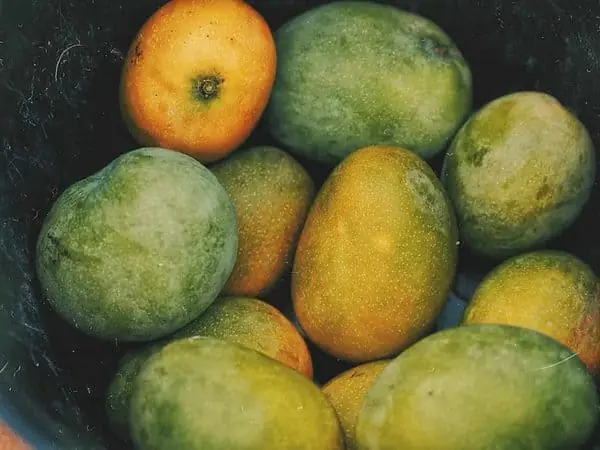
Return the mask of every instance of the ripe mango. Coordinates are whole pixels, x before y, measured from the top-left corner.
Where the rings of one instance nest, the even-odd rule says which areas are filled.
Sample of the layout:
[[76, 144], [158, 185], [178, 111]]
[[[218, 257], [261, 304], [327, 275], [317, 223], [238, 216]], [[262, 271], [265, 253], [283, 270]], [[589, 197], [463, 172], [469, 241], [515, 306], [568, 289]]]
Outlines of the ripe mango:
[[291, 321], [275, 307], [259, 299], [244, 297], [220, 297], [198, 318], [176, 333], [174, 337], [209, 336], [237, 343], [260, 352], [296, 370], [311, 379], [313, 375], [312, 359], [305, 341]]
[[563, 251], [545, 250], [532, 252], [516, 256], [505, 261], [488, 274], [477, 288], [465, 312], [463, 324], [486, 323], [498, 323], [530, 328], [548, 335], [567, 346], [579, 356], [593, 373], [600, 373], [600, 283], [592, 269], [577, 257]]
[[212, 172], [227, 192], [235, 208], [238, 227], [239, 244], [236, 262], [231, 275], [220, 295], [254, 297], [264, 295], [273, 287], [283, 274], [291, 265], [298, 238], [314, 196], [314, 183], [304, 167], [291, 156], [278, 148], [269, 146], [262, 146], [239, 151], [210, 168]]
[[316, 197], [299, 240], [292, 272], [292, 295], [294, 311], [301, 327], [312, 341], [328, 353], [341, 359], [358, 362], [384, 358], [401, 350], [414, 342], [426, 332], [443, 306], [454, 277], [457, 260], [457, 228], [451, 205], [435, 173], [423, 159], [408, 150], [385, 146], [370, 146], [352, 153], [331, 173]]

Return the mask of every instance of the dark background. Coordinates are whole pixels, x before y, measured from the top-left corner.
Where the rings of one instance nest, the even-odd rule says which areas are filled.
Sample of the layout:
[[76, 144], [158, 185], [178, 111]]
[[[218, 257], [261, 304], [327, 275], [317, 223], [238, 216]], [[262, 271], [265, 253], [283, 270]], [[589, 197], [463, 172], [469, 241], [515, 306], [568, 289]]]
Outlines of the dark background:
[[[122, 123], [118, 107], [117, 86], [124, 55], [139, 27], [165, 1], [155, 0], [0, 0], [0, 275], [0, 415], [33, 442], [47, 442], [39, 448], [118, 448], [99, 437], [106, 434], [103, 415], [103, 392], [115, 369], [117, 357], [126, 349], [115, 344], [100, 343], [79, 334], [55, 316], [40, 299], [32, 265], [32, 251], [41, 221], [55, 198], [69, 184], [98, 170], [119, 154], [137, 147]], [[409, 0], [389, 2], [431, 18], [449, 33], [472, 66], [476, 107], [503, 94], [518, 90], [542, 90], [555, 96], [583, 120], [598, 147], [600, 135], [600, 79], [599, 75], [600, 35], [600, 4], [596, 1], [550, 0], [505, 1], [495, 0]], [[567, 249], [587, 262], [600, 274], [599, 192], [596, 188], [582, 216], [564, 235], [549, 243], [550, 247]], [[261, 12], [275, 31], [288, 18], [324, 1], [258, 0], [249, 2]], [[319, 380], [323, 382], [346, 367], [315, 350], [315, 366]], [[490, 262], [478, 260], [462, 250], [460, 272], [492, 267]], [[269, 298], [289, 314], [288, 283], [284, 280]], [[246, 145], [273, 143], [260, 125]], [[319, 183], [329, 170], [303, 162]], [[439, 169], [440, 157], [431, 164]]]

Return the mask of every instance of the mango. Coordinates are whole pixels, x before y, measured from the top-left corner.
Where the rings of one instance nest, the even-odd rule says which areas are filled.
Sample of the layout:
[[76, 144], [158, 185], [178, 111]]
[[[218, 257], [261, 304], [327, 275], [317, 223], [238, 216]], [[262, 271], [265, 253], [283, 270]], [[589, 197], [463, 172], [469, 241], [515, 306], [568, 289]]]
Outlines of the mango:
[[529, 329], [497, 324], [479, 324], [462, 326], [435, 333], [423, 339], [397, 357], [383, 370], [367, 393], [359, 414], [356, 433], [359, 450], [479, 450], [484, 449], [507, 450], [572, 450], [578, 448], [589, 439], [598, 420], [598, 396], [591, 376], [573, 352], [550, 337]]
[[488, 274], [477, 288], [465, 311], [464, 324], [485, 323], [498, 323], [530, 328], [548, 335], [568, 347], [582, 359], [590, 371], [596, 374], [600, 372], [600, 282], [591, 268], [578, 258], [564, 251], [546, 250], [531, 252], [513, 257], [498, 266]]
[[393, 6], [370, 1], [337, 1], [312, 8], [288, 21], [274, 33], [278, 59], [275, 81], [265, 115], [266, 127], [275, 140], [295, 154], [311, 160], [333, 165], [338, 163], [354, 150], [370, 145], [386, 145], [407, 148], [427, 160], [441, 152], [471, 111], [472, 97], [472, 77], [469, 65], [453, 40], [437, 25], [429, 19]]
[[528, 251], [540, 248], [569, 228], [579, 215], [589, 198], [595, 177], [595, 151], [589, 134], [584, 124], [555, 98], [546, 93], [525, 91], [508, 94], [486, 104], [470, 118], [458, 132], [445, 156], [442, 179], [455, 208], [462, 240], [474, 253], [500, 260]]
[[361, 362], [388, 357], [409, 346], [426, 333], [441, 310], [452, 285], [457, 263], [457, 228], [451, 205], [438, 178], [426, 162], [415, 154], [405, 149], [383, 146], [370, 146], [352, 153], [331, 173], [318, 193], [309, 213], [298, 243], [291, 280], [294, 311], [300, 325], [310, 340], [329, 354], [348, 361]]
[[229, 296], [240, 296], [255, 297], [267, 294], [291, 265], [298, 237], [313, 199], [315, 189], [313, 181], [303, 166], [287, 153], [275, 147], [269, 146], [260, 146], [240, 151], [210, 168], [213, 173], [227, 192], [235, 208], [238, 227], [239, 242], [237, 259], [231, 275], [221, 294]]
[[191, 156], [162, 148], [141, 148], [124, 153], [99, 171], [71, 185], [58, 197], [45, 219], [37, 241], [36, 266], [42, 290], [52, 308], [70, 324], [88, 335], [106, 340], [145, 341], [160, 338], [172, 333], [197, 317], [216, 299], [231, 274], [236, 259], [238, 240], [236, 220], [234, 208], [225, 190], [210, 171]]
[[227, 341], [204, 337], [179, 339], [170, 343], [147, 361], [134, 383], [131, 407], [131, 425], [134, 444], [141, 450], [175, 449], [198, 450], [261, 450], [265, 449], [330, 450], [343, 450], [342, 434], [334, 411], [325, 396], [317, 386], [298, 372], [258, 352]]
[[311, 357], [306, 343], [294, 325], [275, 307], [259, 299], [240, 297], [221, 297], [198, 318], [175, 334], [175, 338], [195, 336], [208, 336], [234, 342], [262, 353], [296, 370], [310, 379], [313, 375], [313, 369]]
[[199, 317], [173, 335], [137, 350], [130, 351], [123, 357], [106, 393], [106, 412], [113, 433], [125, 440], [130, 439], [129, 426], [129, 416], [132, 386], [146, 361], [163, 347], [174, 340], [196, 336], [204, 336], [225, 340], [257, 351], [290, 367], [310, 379], [313, 375], [312, 359], [305, 341], [291, 322], [275, 307], [259, 299], [239, 297], [220, 297]]

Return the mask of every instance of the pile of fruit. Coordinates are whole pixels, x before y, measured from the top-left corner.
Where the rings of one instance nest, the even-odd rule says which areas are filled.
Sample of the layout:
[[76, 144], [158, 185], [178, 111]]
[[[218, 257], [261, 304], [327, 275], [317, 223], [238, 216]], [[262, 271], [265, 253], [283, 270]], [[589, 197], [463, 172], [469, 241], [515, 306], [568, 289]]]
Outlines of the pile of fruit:
[[[587, 202], [595, 179], [595, 150], [585, 126], [555, 98], [545, 92], [509, 92], [474, 111], [470, 66], [450, 37], [431, 20], [378, 2], [336, 1], [302, 12], [273, 33], [262, 15], [241, 0], [170, 0], [146, 21], [133, 41], [123, 67], [119, 98], [124, 122], [141, 147], [124, 152], [104, 168], [62, 191], [46, 217], [38, 239], [36, 258], [39, 280], [49, 304], [72, 326], [94, 338], [140, 344], [124, 356], [106, 395], [106, 413], [114, 433], [139, 449], [474, 450], [574, 450], [590, 440], [598, 419], [599, 401], [593, 377], [600, 372], [600, 282], [592, 269], [574, 255], [546, 247], [573, 224]], [[496, 264], [477, 287], [460, 324], [444, 330], [431, 330], [456, 281], [460, 245]], [[314, 379], [313, 358], [306, 342], [353, 366], [321, 386]], [[289, 274], [292, 318], [264, 299]], [[245, 144], [260, 122], [273, 138], [269, 145], [249, 147]], [[328, 172], [320, 186], [300, 161], [308, 161]], [[440, 175], [429, 165], [432, 157], [444, 156]]]

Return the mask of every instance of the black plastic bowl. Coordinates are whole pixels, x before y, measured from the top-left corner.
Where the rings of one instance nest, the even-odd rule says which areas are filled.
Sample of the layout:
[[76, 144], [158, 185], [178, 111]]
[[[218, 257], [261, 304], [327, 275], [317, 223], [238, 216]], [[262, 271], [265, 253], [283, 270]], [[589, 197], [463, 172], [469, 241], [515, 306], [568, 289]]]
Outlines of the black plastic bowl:
[[[137, 30], [165, 0], [0, 0], [0, 174], [0, 417], [28, 440], [34, 448], [85, 449], [120, 448], [109, 438], [103, 413], [104, 391], [125, 347], [110, 343], [101, 343], [81, 335], [51, 312], [41, 298], [33, 266], [33, 248], [42, 219], [57, 196], [71, 183], [97, 170], [119, 154], [138, 147], [127, 132], [119, 114], [117, 87], [123, 57]], [[453, 37], [473, 68], [475, 107], [498, 96], [517, 90], [541, 90], [553, 95], [580, 117], [590, 131], [598, 149], [600, 133], [600, 2], [588, 0], [402, 0], [390, 2], [433, 19]], [[567, 249], [600, 271], [598, 193], [596, 188], [584, 212], [565, 234], [547, 246]], [[286, 19], [322, 2], [301, 0], [258, 0], [249, 2], [261, 12], [275, 31]], [[317, 352], [315, 362], [319, 381], [324, 381], [345, 366]], [[461, 277], [482, 264], [463, 252], [460, 264]], [[248, 143], [273, 143], [259, 126]], [[306, 165], [318, 181], [326, 174], [322, 168]], [[285, 282], [273, 297], [286, 298]]]

